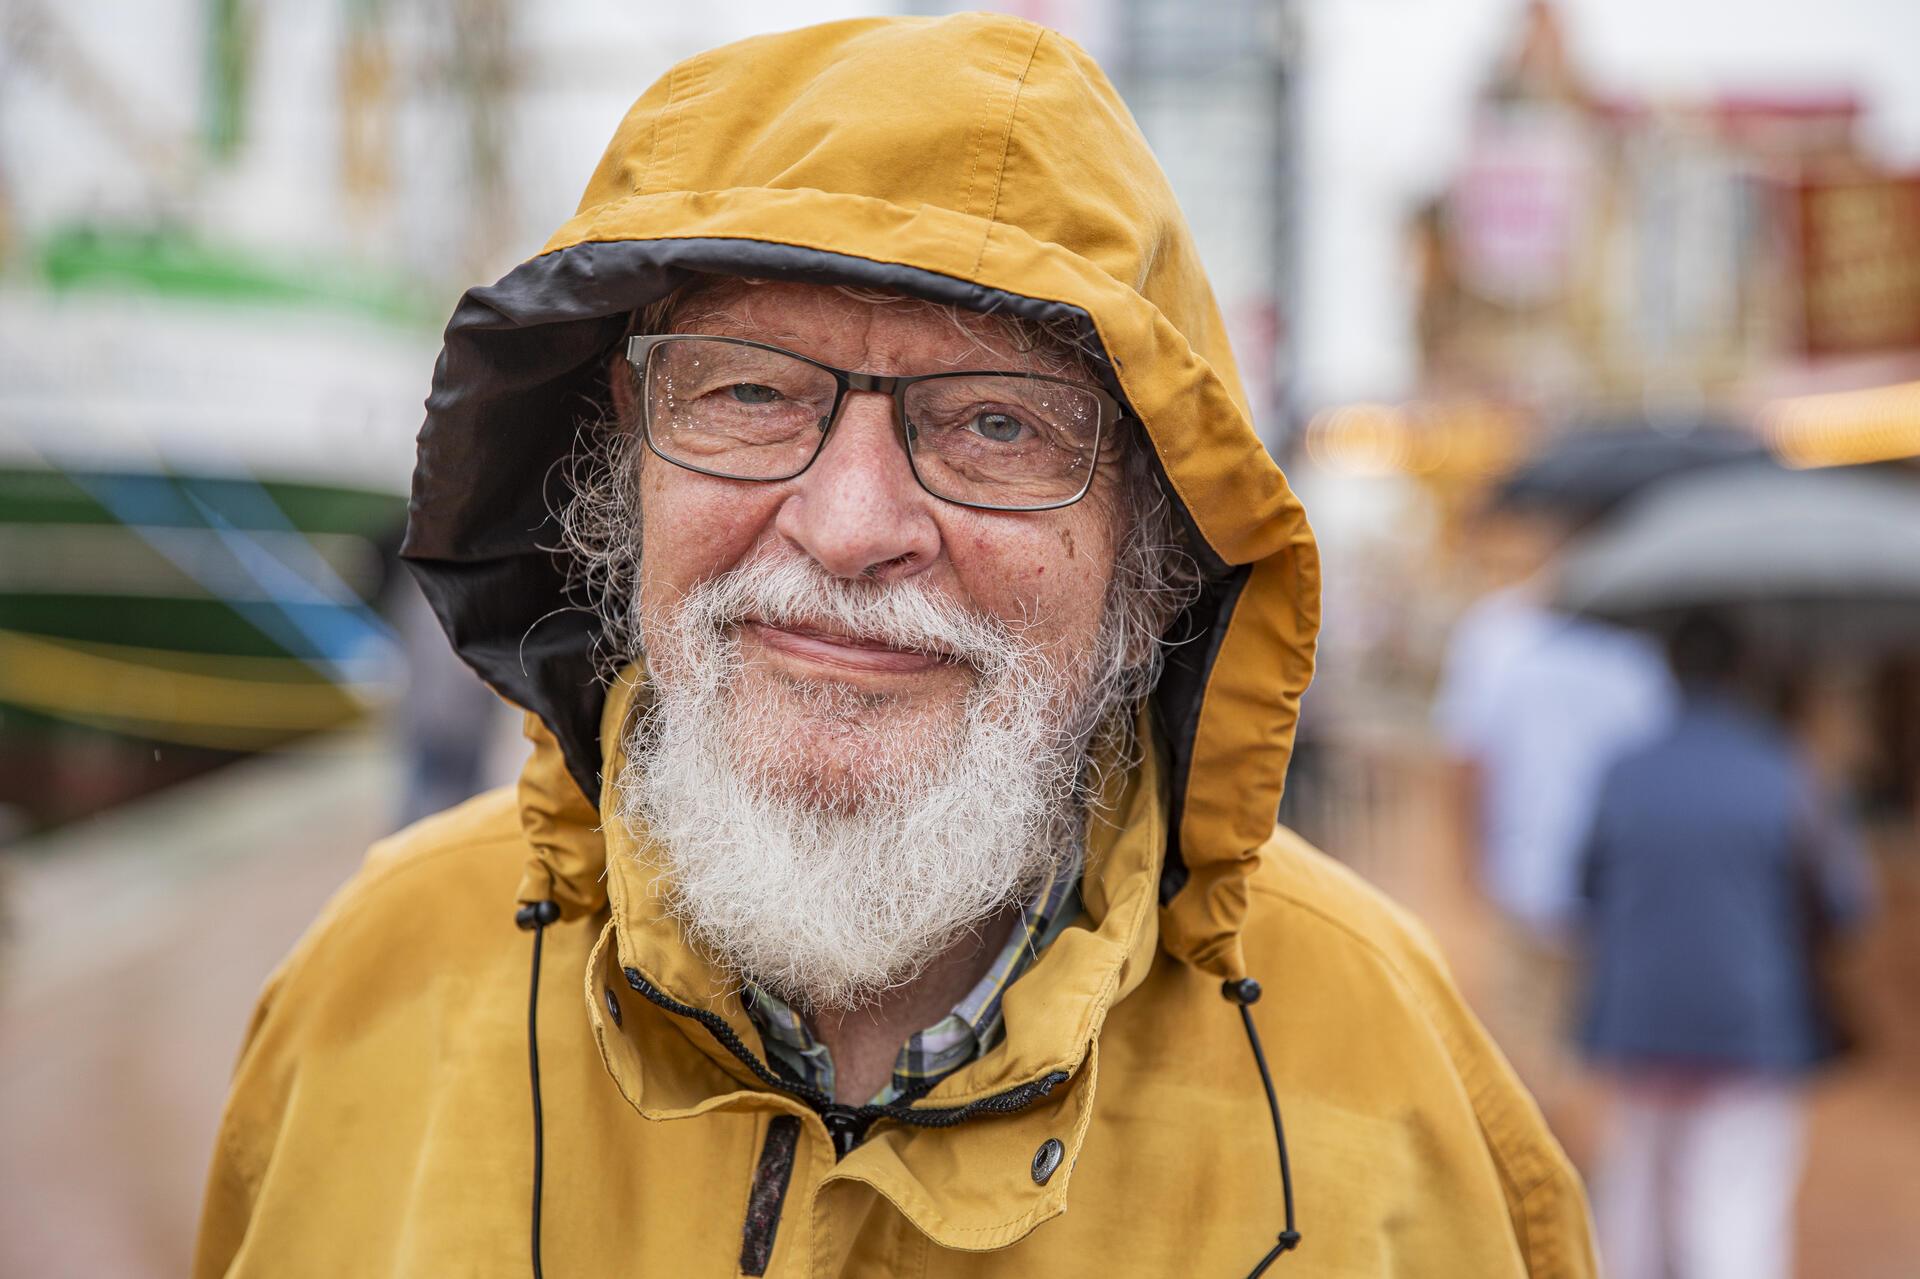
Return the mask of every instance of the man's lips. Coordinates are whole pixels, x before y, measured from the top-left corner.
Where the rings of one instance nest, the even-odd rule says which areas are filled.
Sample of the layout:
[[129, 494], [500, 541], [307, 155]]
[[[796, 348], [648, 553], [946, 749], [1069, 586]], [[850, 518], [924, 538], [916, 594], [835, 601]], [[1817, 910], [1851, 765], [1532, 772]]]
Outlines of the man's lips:
[[803, 626], [779, 626], [750, 619], [741, 623], [742, 629], [767, 648], [783, 656], [851, 672], [872, 673], [911, 673], [922, 672], [953, 664], [957, 659], [945, 654], [902, 649], [882, 642]]

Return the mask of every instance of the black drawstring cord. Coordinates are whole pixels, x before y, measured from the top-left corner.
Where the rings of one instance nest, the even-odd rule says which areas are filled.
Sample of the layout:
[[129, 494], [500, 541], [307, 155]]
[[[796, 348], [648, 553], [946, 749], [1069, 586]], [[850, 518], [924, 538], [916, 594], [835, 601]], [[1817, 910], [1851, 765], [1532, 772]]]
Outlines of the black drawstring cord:
[[537, 1032], [537, 1010], [544, 929], [559, 920], [560, 910], [556, 903], [549, 900], [521, 905], [515, 913], [517, 927], [533, 932], [532, 972], [528, 1008], [528, 1046], [533, 1109], [533, 1164], [530, 1233], [533, 1279], [543, 1279], [541, 1256], [541, 1220], [543, 1177], [543, 1122]]
[[[541, 1219], [543, 1180], [543, 1123], [537, 1031], [539, 980], [545, 928], [559, 920], [560, 908], [551, 900], [522, 904], [514, 914], [517, 926], [534, 934], [528, 1012], [528, 1049], [533, 1108], [533, 1164], [530, 1242], [533, 1279], [543, 1279], [541, 1255]], [[1263, 993], [1257, 980], [1247, 978], [1222, 982], [1222, 994], [1238, 1008], [1266, 1094], [1277, 1145], [1284, 1204], [1284, 1226], [1275, 1246], [1254, 1266], [1247, 1279], [1259, 1279], [1282, 1254], [1298, 1246], [1302, 1236], [1295, 1226], [1294, 1198], [1288, 1153], [1275, 1088], [1249, 1008]], [[626, 970], [630, 983], [643, 990], [634, 971]]]
[[1263, 993], [1260, 984], [1252, 978], [1223, 981], [1222, 994], [1238, 1008], [1266, 1094], [1277, 1145], [1284, 1204], [1284, 1227], [1275, 1246], [1259, 1261], [1249, 1274], [1248, 1279], [1257, 1279], [1284, 1253], [1298, 1246], [1302, 1236], [1295, 1226], [1294, 1200], [1288, 1152], [1276, 1093], [1250, 1009]]
[[1068, 1072], [1058, 1071], [962, 1105], [950, 1107], [919, 1107], [911, 1105], [940, 1082], [936, 1077], [923, 1080], [889, 1104], [853, 1106], [838, 1105], [828, 1093], [778, 1074], [745, 1045], [722, 1016], [674, 1000], [634, 968], [623, 969], [629, 985], [659, 1008], [702, 1024], [714, 1038], [766, 1085], [797, 1097], [819, 1113], [834, 1138], [837, 1159], [846, 1156], [863, 1137], [872, 1123], [882, 1118], [924, 1128], [948, 1128], [983, 1114], [1007, 1114], [1023, 1109], [1068, 1080]]

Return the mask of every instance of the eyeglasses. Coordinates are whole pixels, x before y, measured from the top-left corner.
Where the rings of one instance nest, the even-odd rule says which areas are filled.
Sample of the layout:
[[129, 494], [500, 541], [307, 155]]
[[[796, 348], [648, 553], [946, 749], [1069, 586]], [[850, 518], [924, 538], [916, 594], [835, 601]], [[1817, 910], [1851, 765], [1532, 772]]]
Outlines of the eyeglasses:
[[648, 449], [668, 462], [699, 473], [736, 480], [775, 482], [802, 475], [819, 455], [849, 391], [880, 393], [893, 398], [895, 422], [916, 480], [929, 494], [965, 506], [1002, 511], [1036, 511], [1064, 507], [1080, 500], [1089, 489], [1103, 447], [1120, 416], [1119, 401], [1100, 387], [1038, 373], [967, 371], [888, 377], [835, 368], [778, 347], [745, 339], [683, 335], [630, 337], [626, 357], [641, 377], [642, 428]]

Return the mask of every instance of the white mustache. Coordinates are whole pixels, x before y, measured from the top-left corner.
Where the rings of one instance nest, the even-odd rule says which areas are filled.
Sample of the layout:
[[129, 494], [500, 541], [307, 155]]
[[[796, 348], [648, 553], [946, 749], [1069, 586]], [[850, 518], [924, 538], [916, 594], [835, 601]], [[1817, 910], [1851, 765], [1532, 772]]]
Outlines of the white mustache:
[[681, 606], [678, 624], [694, 634], [723, 635], [729, 628], [750, 620], [781, 627], [823, 630], [898, 649], [964, 661], [990, 677], [1042, 659], [1039, 648], [1022, 635], [1023, 627], [971, 611], [915, 578], [884, 585], [837, 578], [803, 555], [758, 556], [691, 589]]

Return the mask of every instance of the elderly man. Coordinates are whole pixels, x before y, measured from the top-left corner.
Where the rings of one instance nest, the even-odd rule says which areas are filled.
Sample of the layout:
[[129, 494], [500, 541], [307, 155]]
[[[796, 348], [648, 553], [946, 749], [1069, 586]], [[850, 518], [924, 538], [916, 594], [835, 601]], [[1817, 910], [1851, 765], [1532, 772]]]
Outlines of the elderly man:
[[208, 1275], [1243, 1275], [1275, 1264], [1324, 1275], [1579, 1276], [1592, 1273], [1582, 1194], [1553, 1141], [1413, 924], [1272, 822], [1317, 625], [1317, 558], [1300, 509], [1253, 433], [1213, 301], [1165, 180], [1100, 70], [1055, 33], [1000, 17], [842, 23], [728, 46], [675, 68], [627, 116], [579, 209], [541, 255], [463, 301], [449, 328], [422, 436], [407, 554], [458, 650], [497, 691], [527, 709], [534, 752], [517, 791], [481, 797], [381, 845], [268, 985], [241, 1060], [210, 1180], [196, 1272]]

